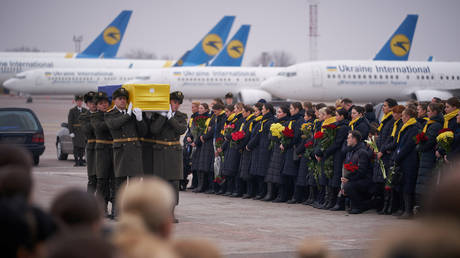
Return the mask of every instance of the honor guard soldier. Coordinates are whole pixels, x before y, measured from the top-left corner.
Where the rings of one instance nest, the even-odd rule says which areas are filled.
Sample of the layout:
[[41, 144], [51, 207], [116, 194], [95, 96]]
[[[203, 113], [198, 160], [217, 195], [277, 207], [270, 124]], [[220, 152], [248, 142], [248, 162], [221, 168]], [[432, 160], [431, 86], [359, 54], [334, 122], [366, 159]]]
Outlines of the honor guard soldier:
[[95, 100], [96, 92], [90, 91], [84, 95], [84, 101], [89, 110], [81, 113], [79, 119], [81, 127], [86, 139], [86, 160], [88, 180], [87, 191], [90, 193], [95, 194], [97, 182], [96, 171], [95, 136], [93, 128], [90, 122], [90, 116], [97, 111]]
[[[187, 128], [187, 115], [178, 110], [183, 101], [184, 95], [179, 91], [175, 91], [170, 94], [170, 108], [169, 112], [165, 112], [156, 115], [150, 126], [150, 130], [154, 137], [153, 154], [153, 169], [154, 175], [158, 176], [170, 182], [173, 186], [176, 192], [176, 205], [178, 204], [179, 198], [179, 183], [183, 178], [183, 162], [182, 147], [179, 140], [181, 135], [184, 134]], [[177, 219], [174, 219], [177, 224]]]
[[[104, 119], [104, 115], [107, 111], [109, 107], [109, 100], [107, 94], [104, 92], [98, 92], [95, 99], [97, 107], [97, 111], [91, 115], [91, 122], [96, 138], [96, 165], [97, 187], [97, 193], [104, 201], [104, 210], [107, 215], [107, 210], [108, 202], [112, 202], [112, 207], [116, 206], [113, 199], [115, 193], [114, 184], [113, 150], [113, 139], [108, 127]], [[114, 215], [113, 208], [111, 217]]]
[[[132, 102], [127, 107], [127, 103], [129, 99], [129, 92], [123, 88], [118, 88], [112, 95], [114, 106], [111, 110], [105, 113], [104, 118], [113, 138], [113, 156], [114, 164], [115, 186], [116, 193], [127, 177], [142, 176], [143, 174], [142, 157], [142, 149], [140, 141], [140, 137], [144, 136], [147, 131], [147, 126], [145, 122], [142, 118], [142, 110], [138, 108], [132, 108]], [[113, 211], [112, 215], [117, 215]]]
[[76, 106], [69, 110], [68, 117], [68, 127], [70, 135], [72, 139], [73, 147], [73, 153], [75, 161], [75, 166], [84, 166], [83, 156], [84, 156], [85, 141], [85, 137], [81, 130], [81, 125], [79, 121], [80, 114], [88, 110], [82, 107], [83, 101], [83, 96], [79, 95], [75, 95], [74, 101]]

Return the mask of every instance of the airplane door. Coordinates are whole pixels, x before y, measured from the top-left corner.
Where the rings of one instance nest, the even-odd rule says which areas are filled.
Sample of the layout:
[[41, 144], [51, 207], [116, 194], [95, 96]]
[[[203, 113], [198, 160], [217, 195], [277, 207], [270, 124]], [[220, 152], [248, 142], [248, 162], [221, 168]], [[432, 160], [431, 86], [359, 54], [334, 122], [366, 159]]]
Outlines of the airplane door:
[[311, 72], [312, 70], [312, 86], [315, 87], [321, 87], [323, 86], [322, 83], [321, 71], [319, 67], [315, 66], [313, 66]]

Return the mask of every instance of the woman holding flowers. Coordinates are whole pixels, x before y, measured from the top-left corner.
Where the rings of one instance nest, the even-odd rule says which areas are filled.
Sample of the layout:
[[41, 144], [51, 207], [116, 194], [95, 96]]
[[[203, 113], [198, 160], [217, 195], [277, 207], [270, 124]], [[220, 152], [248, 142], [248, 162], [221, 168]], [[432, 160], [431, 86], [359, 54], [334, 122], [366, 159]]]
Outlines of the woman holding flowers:
[[[301, 134], [301, 142], [297, 146], [295, 150], [296, 155], [300, 157], [298, 173], [295, 186], [296, 190], [297, 196], [294, 196], [298, 202], [302, 202], [306, 205], [313, 203], [315, 194], [313, 191], [313, 188], [308, 187], [308, 178], [310, 177], [314, 163], [312, 162], [313, 142], [313, 132], [314, 120], [315, 116], [313, 110], [305, 110], [304, 121], [300, 128]], [[307, 196], [307, 194], [309, 199], [305, 200]]]
[[241, 133], [239, 137], [243, 137], [239, 142], [241, 153], [242, 151], [239, 172], [239, 178], [243, 181], [243, 185], [247, 188], [245, 189], [241, 189], [245, 194], [243, 195], [243, 199], [247, 199], [255, 197], [256, 193], [256, 186], [253, 177], [250, 173], [251, 161], [251, 157], [252, 153], [248, 151], [246, 147], [251, 137], [251, 134], [256, 124], [261, 120], [263, 116], [261, 115], [262, 103], [258, 103], [253, 107], [246, 105], [244, 107], [243, 116], [245, 119], [240, 129]]
[[282, 171], [282, 177], [286, 192], [286, 198], [289, 200], [288, 203], [293, 204], [301, 201], [299, 197], [300, 192], [300, 188], [295, 188], [295, 180], [297, 177], [299, 160], [297, 156], [294, 156], [294, 151], [296, 147], [300, 142], [300, 128], [304, 120], [303, 115], [303, 108], [301, 102], [295, 102], [290, 104], [290, 108], [289, 110], [290, 116], [290, 120], [287, 127], [283, 132], [283, 136], [287, 140], [279, 146], [285, 153], [285, 162]]
[[409, 218], [412, 216], [413, 202], [419, 162], [418, 161], [418, 153], [415, 151], [416, 143], [415, 139], [419, 131], [418, 124], [416, 120], [417, 115], [417, 111], [410, 108], [408, 108], [403, 111], [402, 116], [403, 125], [400, 130], [396, 138], [396, 149], [394, 158], [396, 165], [400, 167], [402, 178], [401, 184], [403, 197], [403, 209], [404, 213], [399, 218]]
[[185, 137], [187, 142], [192, 142], [191, 145], [194, 149], [192, 153], [192, 164], [191, 168], [193, 173], [193, 175], [197, 175], [198, 179], [198, 184], [194, 191], [197, 192], [202, 192], [204, 186], [205, 188], [204, 181], [204, 175], [202, 171], [201, 172], [199, 166], [200, 161], [200, 157], [202, 150], [203, 145], [199, 137], [204, 133], [206, 128], [206, 124], [208, 121], [210, 116], [209, 111], [209, 106], [205, 103], [201, 103], [198, 107], [198, 115], [194, 117], [190, 129], [188, 133]]
[[259, 200], [265, 197], [267, 190], [265, 179], [271, 158], [270, 139], [270, 128], [274, 120], [274, 109], [272, 105], [268, 103], [263, 103], [261, 111], [262, 117], [260, 121], [256, 123], [251, 134], [251, 137], [245, 149], [251, 153], [251, 158], [250, 175], [253, 176], [257, 188], [255, 200]]
[[276, 190], [277, 188], [278, 193], [274, 201], [279, 202], [283, 202], [287, 201], [287, 196], [286, 189], [283, 184], [281, 173], [284, 165], [285, 159], [285, 154], [284, 149], [281, 148], [283, 137], [282, 132], [288, 127], [289, 121], [289, 105], [281, 105], [277, 111], [277, 118], [274, 123], [270, 126], [270, 130], [271, 134], [270, 138], [271, 142], [269, 148], [271, 148], [273, 151], [265, 179], [268, 185], [267, 189], [267, 193], [263, 201], [271, 201], [275, 196]]
[[436, 158], [435, 153], [437, 141], [436, 140], [438, 133], [443, 127], [442, 104], [436, 103], [430, 103], [427, 108], [427, 113], [429, 120], [425, 124], [421, 131], [417, 134], [416, 138], [417, 150], [420, 155], [420, 161], [415, 193], [415, 202], [416, 206], [420, 206], [420, 198], [422, 194], [426, 192], [433, 177], [434, 169], [436, 165]]

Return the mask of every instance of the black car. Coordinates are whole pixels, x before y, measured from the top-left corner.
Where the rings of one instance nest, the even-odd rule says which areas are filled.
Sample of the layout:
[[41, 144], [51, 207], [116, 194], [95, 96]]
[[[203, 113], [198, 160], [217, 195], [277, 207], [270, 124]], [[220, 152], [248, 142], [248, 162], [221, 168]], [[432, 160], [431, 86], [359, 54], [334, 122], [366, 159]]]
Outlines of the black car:
[[39, 161], [39, 157], [43, 154], [45, 149], [43, 129], [36, 115], [32, 110], [25, 108], [0, 108], [0, 144], [10, 144], [19, 145], [29, 150], [33, 157], [34, 164], [38, 165]]

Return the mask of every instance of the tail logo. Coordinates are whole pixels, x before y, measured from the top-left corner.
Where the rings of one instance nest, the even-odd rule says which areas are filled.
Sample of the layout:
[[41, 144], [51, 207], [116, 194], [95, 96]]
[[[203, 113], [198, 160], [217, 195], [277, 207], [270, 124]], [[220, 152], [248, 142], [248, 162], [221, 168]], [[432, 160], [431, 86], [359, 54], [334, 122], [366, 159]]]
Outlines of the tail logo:
[[214, 34], [209, 34], [203, 39], [202, 43], [202, 47], [205, 53], [211, 56], [213, 56], [217, 54], [222, 48], [223, 43], [221, 38], [218, 35]]
[[228, 44], [227, 48], [227, 52], [229, 56], [236, 59], [239, 58], [243, 55], [244, 51], [244, 47], [242, 42], [238, 40], [233, 40]]
[[111, 26], [104, 30], [103, 34], [103, 38], [106, 43], [110, 45], [114, 45], [117, 44], [120, 40], [121, 33], [120, 32], [118, 28]]
[[390, 46], [392, 52], [397, 56], [403, 56], [407, 55], [410, 49], [410, 41], [405, 35], [401, 34], [397, 34], [391, 39]]

